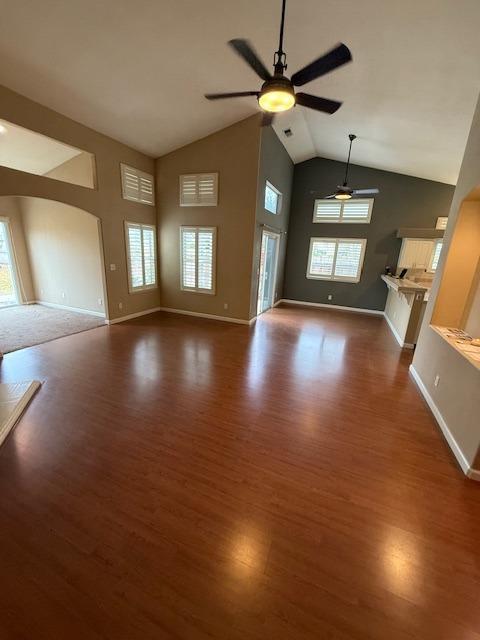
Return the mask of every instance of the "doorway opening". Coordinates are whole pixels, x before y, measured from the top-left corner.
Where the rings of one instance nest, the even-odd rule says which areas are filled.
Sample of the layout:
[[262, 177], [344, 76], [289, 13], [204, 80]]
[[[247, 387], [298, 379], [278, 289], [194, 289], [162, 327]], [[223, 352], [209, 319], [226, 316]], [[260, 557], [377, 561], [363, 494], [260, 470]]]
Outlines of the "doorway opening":
[[272, 307], [274, 303], [275, 287], [277, 276], [278, 257], [280, 240], [280, 234], [263, 229], [262, 234], [259, 277], [258, 295], [257, 302], [257, 315], [261, 314]]
[[6, 307], [18, 304], [17, 276], [16, 272], [9, 226], [7, 220], [0, 218], [0, 307]]

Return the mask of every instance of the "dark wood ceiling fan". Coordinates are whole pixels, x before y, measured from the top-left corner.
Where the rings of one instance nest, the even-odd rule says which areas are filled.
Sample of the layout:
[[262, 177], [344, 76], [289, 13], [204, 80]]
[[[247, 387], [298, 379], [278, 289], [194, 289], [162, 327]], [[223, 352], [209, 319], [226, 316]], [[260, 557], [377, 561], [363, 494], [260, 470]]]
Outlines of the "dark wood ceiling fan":
[[352, 60], [351, 52], [345, 44], [341, 43], [328, 52], [293, 74], [290, 79], [284, 74], [287, 68], [286, 55], [283, 48], [286, 0], [283, 0], [278, 51], [274, 55], [274, 74], [270, 73], [249, 42], [244, 39], [234, 39], [227, 42], [233, 49], [255, 72], [264, 81], [259, 91], [242, 91], [238, 92], [206, 94], [205, 97], [210, 100], [255, 96], [264, 114], [261, 126], [267, 126], [271, 124], [276, 113], [288, 110], [298, 104], [305, 107], [330, 114], [335, 113], [343, 103], [341, 102], [301, 92], [295, 92], [295, 87], [302, 86], [330, 72]]
[[349, 134], [349, 138], [350, 142], [345, 174], [343, 185], [337, 185], [337, 191], [333, 194], [324, 197], [326, 199], [330, 199], [334, 198], [340, 200], [346, 200], [356, 196], [367, 196], [380, 193], [378, 188], [354, 189], [348, 186], [348, 178], [352, 145], [353, 141], [358, 137], [354, 134]]

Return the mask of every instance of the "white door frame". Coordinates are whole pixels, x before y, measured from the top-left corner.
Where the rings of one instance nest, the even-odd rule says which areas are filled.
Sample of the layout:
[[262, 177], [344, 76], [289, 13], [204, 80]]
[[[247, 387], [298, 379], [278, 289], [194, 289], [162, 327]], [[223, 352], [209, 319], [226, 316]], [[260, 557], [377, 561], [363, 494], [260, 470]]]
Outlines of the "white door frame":
[[[256, 311], [258, 315], [272, 308], [274, 303], [276, 282], [277, 282], [278, 261], [279, 255], [281, 237], [281, 233], [266, 228], [262, 228], [259, 262], [257, 289]], [[276, 240], [273, 274], [273, 284], [272, 288], [271, 299], [267, 308], [260, 311], [258, 309], [260, 290], [261, 292], [261, 284], [260, 279], [265, 272], [264, 269], [262, 275], [261, 260], [261, 249], [264, 240], [264, 236], [270, 237]]]

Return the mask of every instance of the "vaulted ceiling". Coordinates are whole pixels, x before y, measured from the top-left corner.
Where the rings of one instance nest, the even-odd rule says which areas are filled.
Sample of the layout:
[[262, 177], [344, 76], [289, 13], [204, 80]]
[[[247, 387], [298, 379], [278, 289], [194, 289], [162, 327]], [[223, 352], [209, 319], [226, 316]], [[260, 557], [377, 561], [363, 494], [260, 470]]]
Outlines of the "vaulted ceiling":
[[[61, 0], [18, 0], [3, 4], [0, 25], [0, 83], [95, 129], [156, 157], [255, 113], [257, 108], [255, 98], [208, 103], [203, 97], [204, 92], [257, 89], [260, 81], [224, 44], [233, 37], [248, 37], [269, 65], [277, 43], [280, 0], [137, 0], [133, 2], [87, 0], [68, 2]], [[476, 0], [362, 0], [288, 0], [285, 44], [291, 73], [342, 40], [352, 49], [354, 62], [304, 88], [308, 92], [345, 101], [343, 107], [332, 117], [297, 107], [278, 119], [275, 128], [296, 163], [317, 155], [343, 160], [349, 131], [359, 135], [351, 159], [356, 163], [451, 183], [456, 181], [480, 84], [480, 3]], [[292, 128], [293, 136], [286, 139], [282, 130]]]

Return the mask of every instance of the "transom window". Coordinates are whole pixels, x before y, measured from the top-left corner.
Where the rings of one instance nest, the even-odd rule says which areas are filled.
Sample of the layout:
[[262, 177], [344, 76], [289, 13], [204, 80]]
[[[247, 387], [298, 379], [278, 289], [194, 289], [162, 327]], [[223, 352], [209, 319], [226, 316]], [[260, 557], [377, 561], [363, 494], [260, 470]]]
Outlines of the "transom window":
[[147, 173], [121, 163], [122, 196], [124, 199], [154, 206], [155, 203], [154, 182], [154, 176]]
[[370, 223], [372, 212], [374, 202], [374, 198], [366, 199], [352, 199], [343, 201], [333, 199], [316, 199], [314, 204], [313, 223], [329, 223], [333, 222], [346, 223]]
[[332, 280], [357, 283], [360, 280], [366, 246], [367, 239], [312, 238], [311, 237], [307, 271], [307, 278], [311, 279]]
[[215, 288], [216, 233], [216, 227], [195, 227], [181, 226], [180, 232], [181, 276], [181, 289], [200, 293], [215, 294]]
[[273, 214], [277, 214], [281, 213], [282, 200], [282, 196], [281, 192], [274, 187], [269, 181], [266, 181], [265, 188], [265, 193], [264, 206], [265, 210]]
[[180, 206], [184, 207], [205, 206], [217, 206], [218, 202], [218, 173], [203, 173], [201, 174], [188, 174], [180, 175], [179, 182], [179, 190]]
[[129, 222], [125, 222], [125, 226], [129, 285], [129, 290], [132, 292], [155, 288], [157, 287], [156, 266], [156, 233], [155, 226]]

